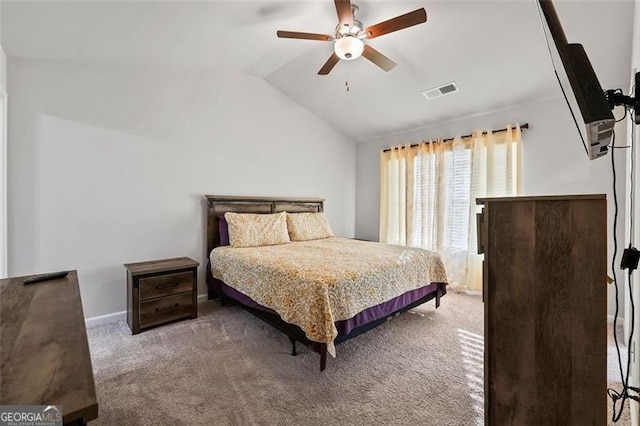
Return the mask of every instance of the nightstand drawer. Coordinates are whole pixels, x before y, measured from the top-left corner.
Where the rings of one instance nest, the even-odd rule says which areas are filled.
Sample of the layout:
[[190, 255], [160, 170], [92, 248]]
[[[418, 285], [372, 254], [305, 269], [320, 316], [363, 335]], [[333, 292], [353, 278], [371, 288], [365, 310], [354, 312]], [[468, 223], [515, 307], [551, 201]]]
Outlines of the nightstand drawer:
[[180, 293], [191, 292], [193, 289], [193, 271], [187, 271], [178, 273], [141, 278], [139, 280], [139, 296], [141, 301]]
[[180, 295], [169, 296], [159, 299], [140, 303], [140, 313], [139, 324], [140, 328], [148, 327], [182, 318], [192, 316], [193, 298], [191, 293], [178, 294]]

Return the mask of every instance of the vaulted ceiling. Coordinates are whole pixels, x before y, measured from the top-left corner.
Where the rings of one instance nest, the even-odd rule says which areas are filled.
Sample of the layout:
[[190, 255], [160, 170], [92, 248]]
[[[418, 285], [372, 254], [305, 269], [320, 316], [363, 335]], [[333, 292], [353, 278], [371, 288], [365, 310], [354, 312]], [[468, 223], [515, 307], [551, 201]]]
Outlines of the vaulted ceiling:
[[[84, 60], [108, 63], [138, 63], [201, 68], [247, 73], [264, 80], [356, 141], [432, 124], [445, 120], [521, 105], [542, 99], [561, 96], [553, 71], [534, 0], [492, 1], [354, 1], [360, 8], [359, 19], [367, 26], [421, 7], [427, 9], [427, 23], [370, 40], [371, 45], [399, 64], [387, 74], [364, 58], [349, 62], [341, 61], [328, 76], [318, 76], [317, 72], [332, 52], [331, 42], [279, 39], [275, 35], [277, 29], [333, 34], [337, 20], [332, 0], [317, 1], [261, 1], [207, 2], [163, 1], [154, 2], [86, 1], [2, 2], [2, 43], [8, 57]], [[569, 41], [583, 43], [604, 88], [629, 87], [633, 1], [557, 0], [556, 7]], [[459, 92], [429, 101], [421, 95], [421, 91], [453, 81], [460, 87]]]

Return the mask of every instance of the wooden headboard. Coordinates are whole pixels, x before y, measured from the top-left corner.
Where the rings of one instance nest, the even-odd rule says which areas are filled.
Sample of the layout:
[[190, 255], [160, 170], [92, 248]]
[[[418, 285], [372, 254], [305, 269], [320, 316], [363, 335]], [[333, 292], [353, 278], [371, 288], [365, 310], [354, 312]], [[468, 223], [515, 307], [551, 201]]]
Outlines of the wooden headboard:
[[324, 212], [324, 199], [316, 198], [295, 198], [277, 197], [227, 196], [205, 195], [207, 202], [207, 251], [204, 259], [208, 259], [211, 251], [216, 247], [220, 246], [220, 240], [218, 220], [227, 212], [248, 213], [277, 213], [285, 211], [294, 213], [307, 212]]

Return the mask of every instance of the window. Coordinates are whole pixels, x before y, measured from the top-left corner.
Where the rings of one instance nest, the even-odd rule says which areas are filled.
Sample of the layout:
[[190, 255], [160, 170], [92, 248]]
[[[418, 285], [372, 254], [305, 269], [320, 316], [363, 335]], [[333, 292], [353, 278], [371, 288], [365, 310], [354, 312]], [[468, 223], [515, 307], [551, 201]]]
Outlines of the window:
[[451, 283], [473, 289], [479, 289], [481, 277], [471, 278], [470, 273], [478, 268], [472, 264], [478, 261], [476, 251], [476, 197], [517, 195], [519, 182], [519, 153], [520, 131], [517, 127], [498, 134], [476, 132], [472, 137], [445, 142], [438, 141], [410, 146], [396, 147], [381, 154], [381, 189], [380, 236], [382, 242], [414, 246], [438, 252], [443, 260]]

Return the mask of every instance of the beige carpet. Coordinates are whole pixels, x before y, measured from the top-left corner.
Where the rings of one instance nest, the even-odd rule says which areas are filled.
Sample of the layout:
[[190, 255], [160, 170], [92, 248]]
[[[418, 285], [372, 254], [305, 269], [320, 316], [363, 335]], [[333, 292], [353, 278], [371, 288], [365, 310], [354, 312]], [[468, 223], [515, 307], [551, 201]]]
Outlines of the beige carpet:
[[[337, 358], [328, 360], [328, 369], [320, 374], [318, 355], [301, 346], [297, 357], [289, 356], [290, 346], [287, 337], [235, 306], [220, 307], [214, 302], [201, 303], [199, 318], [167, 325], [132, 336], [125, 322], [119, 322], [95, 327], [88, 330], [99, 403], [100, 414], [94, 425], [358, 425], [478, 425], [483, 423], [482, 346], [482, 305], [478, 297], [450, 293], [444, 297], [442, 307], [436, 311], [431, 302], [337, 347]], [[628, 419], [617, 424], [628, 424]]]

